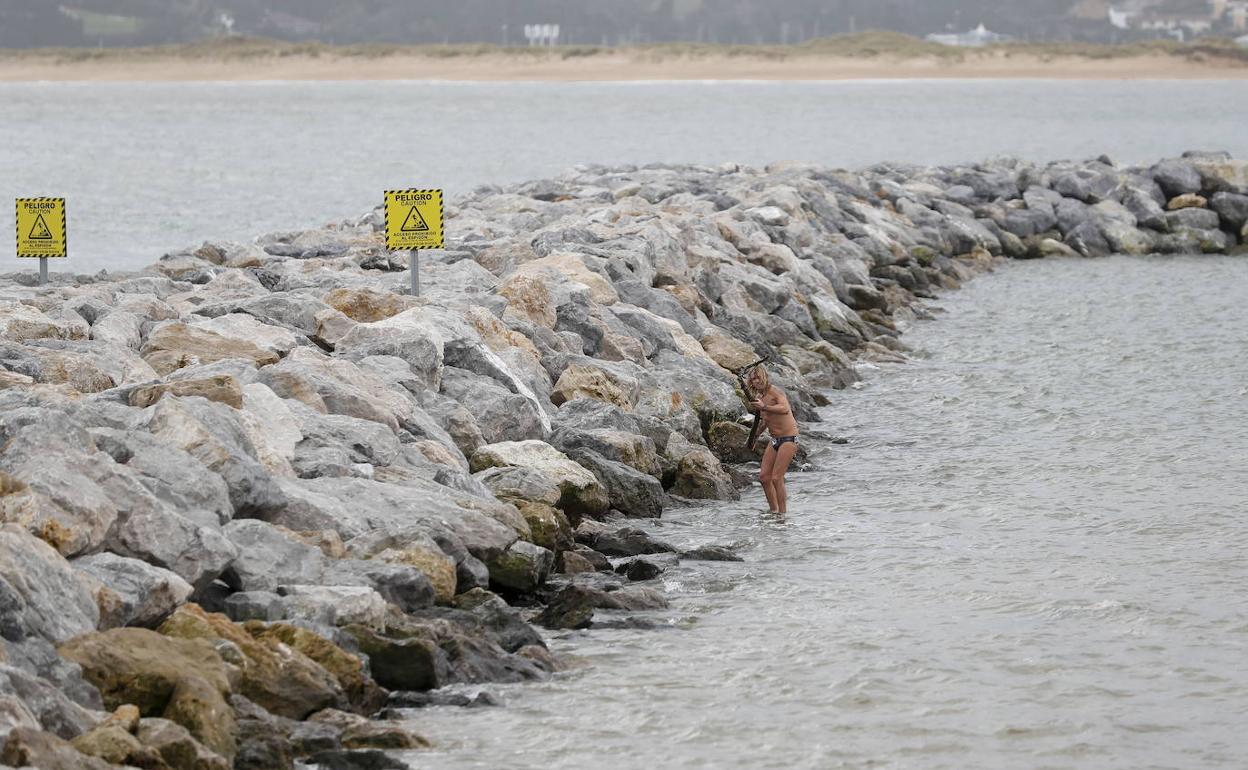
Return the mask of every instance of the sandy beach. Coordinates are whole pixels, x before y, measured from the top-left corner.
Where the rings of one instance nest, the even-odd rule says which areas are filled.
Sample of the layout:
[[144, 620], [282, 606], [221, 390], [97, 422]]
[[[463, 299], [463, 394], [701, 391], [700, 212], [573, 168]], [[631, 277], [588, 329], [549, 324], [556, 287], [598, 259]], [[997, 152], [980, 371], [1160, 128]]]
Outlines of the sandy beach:
[[0, 53], [0, 82], [253, 81], [280, 80], [307, 81], [427, 80], [438, 81], [588, 81], [731, 80], [962, 79], [1248, 79], [1248, 62], [1234, 59], [1179, 56], [1164, 53], [1113, 57], [1053, 56], [997, 50], [957, 57], [893, 56], [852, 57], [815, 55], [777, 56], [743, 54], [686, 56], [638, 51], [602, 52], [587, 57], [558, 54], [519, 55], [504, 53], [448, 56], [409, 51], [380, 55], [345, 55], [332, 52], [288, 53], [235, 56], [189, 56], [157, 51]]

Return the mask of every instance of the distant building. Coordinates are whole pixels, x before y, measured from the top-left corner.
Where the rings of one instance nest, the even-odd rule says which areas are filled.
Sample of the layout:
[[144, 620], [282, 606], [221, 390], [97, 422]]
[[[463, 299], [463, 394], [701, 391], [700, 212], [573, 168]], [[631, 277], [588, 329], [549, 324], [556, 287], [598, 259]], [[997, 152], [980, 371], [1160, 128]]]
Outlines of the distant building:
[[1248, 48], [1248, 34], [1237, 39], [1236, 41], [1240, 46]]
[[1215, 32], [1248, 30], [1248, 0], [1120, 0], [1108, 8], [1108, 20], [1115, 28], [1172, 37], [1182, 40]]
[[992, 32], [981, 23], [976, 29], [961, 34], [930, 34], [926, 36], [926, 40], [944, 45], [975, 48], [983, 47], [994, 44], [1009, 42], [1013, 40], [1012, 36]]
[[1228, 3], [1225, 13], [1225, 17], [1232, 30], [1236, 32], [1243, 32], [1248, 31], [1248, 0], [1238, 0]]

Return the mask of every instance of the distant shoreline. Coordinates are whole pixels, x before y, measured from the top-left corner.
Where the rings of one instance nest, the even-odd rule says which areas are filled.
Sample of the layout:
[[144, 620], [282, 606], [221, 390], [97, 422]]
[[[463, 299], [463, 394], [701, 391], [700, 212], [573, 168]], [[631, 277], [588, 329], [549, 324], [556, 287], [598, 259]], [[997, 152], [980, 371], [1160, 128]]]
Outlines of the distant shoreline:
[[467, 81], [535, 81], [782, 80], [805, 81], [871, 79], [1199, 79], [1248, 80], [1248, 50], [1221, 43], [1159, 43], [1113, 46], [1070, 44], [996, 46], [984, 49], [949, 48], [892, 33], [866, 33], [793, 46], [726, 46], [679, 44], [622, 48], [570, 47], [540, 49], [487, 46], [338, 46], [244, 39], [176, 46], [124, 49], [60, 49], [0, 50], [0, 82], [155, 82], [296, 80], [365, 81], [390, 80]]

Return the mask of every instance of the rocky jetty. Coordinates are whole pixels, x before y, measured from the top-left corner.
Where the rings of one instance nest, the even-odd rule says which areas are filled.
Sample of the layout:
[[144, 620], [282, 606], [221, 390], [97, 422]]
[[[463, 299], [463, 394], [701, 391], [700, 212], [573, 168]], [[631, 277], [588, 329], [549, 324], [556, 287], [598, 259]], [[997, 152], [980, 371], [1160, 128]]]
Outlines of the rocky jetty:
[[1010, 258], [1093, 257], [1110, 253], [1243, 253], [1248, 239], [1248, 163], [1214, 153], [1193, 153], [1146, 168], [1119, 168], [1107, 159], [1040, 166], [1009, 159], [953, 169], [887, 165], [851, 172], [802, 166], [579, 168], [557, 179], [475, 191], [448, 208], [449, 249], [425, 261], [424, 297], [407, 296], [407, 256], [383, 248], [380, 212], [324, 229], [263, 236], [251, 244], [215, 243], [168, 255], [143, 273], [66, 276], [40, 288], [28, 274], [0, 277], [0, 764], [45, 768], [291, 769], [299, 759], [332, 767], [392, 766], [384, 753], [427, 745], [401, 717], [426, 704], [490, 705], [491, 700], [438, 690], [457, 683], [511, 682], [544, 677], [560, 666], [533, 625], [581, 629], [615, 613], [661, 608], [666, 601], [653, 582], [678, 558], [733, 560], [735, 551], [705, 543], [688, 550], [650, 535], [644, 523], [671, 506], [735, 498], [750, 479], [747, 416], [732, 371], [765, 355], [801, 419], [812, 423], [831, 392], [854, 382], [860, 362], [905, 361], [900, 332], [925, 313], [922, 301]]

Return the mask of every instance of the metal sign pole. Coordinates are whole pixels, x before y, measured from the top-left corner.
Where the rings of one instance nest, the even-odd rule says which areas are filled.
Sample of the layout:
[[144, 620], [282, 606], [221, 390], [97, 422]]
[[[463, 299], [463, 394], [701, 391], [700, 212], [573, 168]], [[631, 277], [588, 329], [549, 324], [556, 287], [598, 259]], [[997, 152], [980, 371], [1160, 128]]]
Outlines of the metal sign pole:
[[408, 253], [411, 255], [409, 262], [410, 268], [411, 290], [412, 296], [420, 297], [420, 281], [419, 268], [420, 250], [412, 250]]
[[48, 258], [44, 257], [39, 258], [40, 275], [40, 279], [39, 281], [40, 285], [46, 285], [48, 282]]

